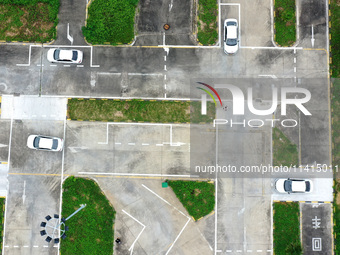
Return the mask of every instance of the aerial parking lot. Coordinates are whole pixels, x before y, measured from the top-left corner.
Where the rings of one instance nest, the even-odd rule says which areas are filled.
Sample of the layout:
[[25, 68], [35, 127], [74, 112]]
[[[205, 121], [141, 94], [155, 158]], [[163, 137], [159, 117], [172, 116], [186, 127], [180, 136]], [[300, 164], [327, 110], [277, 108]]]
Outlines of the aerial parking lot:
[[[104, 247], [114, 254], [280, 254], [281, 249], [296, 249], [306, 254], [333, 254], [333, 175], [329, 170], [320, 174], [318, 166], [335, 169], [332, 155], [330, 58], [328, 1], [298, 1], [292, 6], [296, 24], [296, 40], [285, 47], [278, 44], [280, 33], [278, 26], [280, 5], [286, 1], [208, 1], [152, 0], [108, 1], [108, 12], [104, 11], [101, 0], [83, 1], [47, 1], [51, 12], [59, 9], [56, 33], [51, 32], [49, 41], [41, 36], [33, 42], [15, 33], [20, 30], [1, 31], [0, 54], [0, 197], [5, 197], [2, 254], [59, 254], [63, 245], [82, 246], [82, 241]], [[113, 234], [110, 240], [74, 238], [75, 230], [64, 230], [62, 226], [83, 220], [82, 211], [101, 208], [86, 191], [81, 197], [89, 205], [82, 205], [74, 195], [72, 209], [65, 205], [63, 184], [71, 175], [93, 181], [114, 211]], [[214, 209], [197, 220], [188, 208], [208, 204], [207, 198], [196, 204], [189, 198], [181, 197], [170, 184], [172, 180], [210, 183], [215, 188], [211, 198]], [[273, 220], [281, 211], [272, 209], [279, 204], [296, 211], [296, 219], [285, 218], [294, 228], [298, 239], [291, 244], [277, 241]], [[276, 183], [280, 177], [311, 180], [313, 188], [311, 193], [279, 192]], [[62, 139], [61, 151], [33, 150], [26, 145], [29, 135], [40, 135]], [[80, 116], [80, 108], [70, 104], [71, 100], [93, 100], [94, 113]], [[227, 37], [235, 40], [237, 51], [226, 50], [226, 20], [234, 22]], [[162, 108], [156, 103], [152, 113], [145, 105], [163, 101], [178, 104], [178, 111]], [[188, 184], [180, 193], [200, 197], [203, 191]], [[103, 103], [108, 100], [120, 102], [122, 106], [107, 113]], [[44, 223], [57, 222], [52, 232], [44, 233]], [[200, 107], [191, 106], [184, 109], [179, 103], [193, 101]], [[229, 166], [233, 171], [217, 172], [218, 166]], [[209, 114], [214, 110], [212, 119], [204, 118], [207, 101]], [[183, 108], [186, 116], [200, 116], [204, 121], [183, 117]], [[266, 166], [288, 171], [262, 171]], [[92, 222], [86, 227], [91, 228], [101, 229], [100, 224]], [[274, 136], [274, 127], [283, 134], [278, 138]], [[114, 12], [117, 4], [123, 7], [118, 14]], [[66, 214], [63, 208], [74, 211], [74, 215]], [[242, 171], [257, 166], [259, 171]], [[8, 17], [4, 3], [0, 8]], [[61, 54], [48, 54], [55, 49]], [[197, 165], [206, 172], [197, 172]], [[24, 2], [20, 8], [30, 8]], [[19, 21], [27, 17], [15, 16]], [[89, 254], [98, 252], [88, 249]], [[53, 146], [45, 143], [38, 146]]]

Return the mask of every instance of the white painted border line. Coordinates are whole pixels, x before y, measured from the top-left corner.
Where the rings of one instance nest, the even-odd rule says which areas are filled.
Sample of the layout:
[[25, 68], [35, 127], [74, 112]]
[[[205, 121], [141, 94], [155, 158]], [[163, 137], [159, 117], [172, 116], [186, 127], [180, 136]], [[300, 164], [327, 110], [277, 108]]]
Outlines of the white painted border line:
[[190, 221], [190, 217], [178, 235], [172, 244], [169, 248], [165, 255], [169, 254], [170, 251], [180, 236]]
[[144, 224], [143, 224], [138, 220], [128, 213], [123, 209], [122, 211], [138, 223], [143, 226], [143, 228], [136, 238], [134, 242], [132, 244], [128, 250], [132, 252], [129, 254], [132, 254], [133, 250], [133, 248], [135, 244], [146, 227]]
[[193, 178], [197, 178], [200, 176], [196, 175], [183, 175], [159, 174], [147, 174], [129, 173], [111, 173], [93, 172], [78, 172], [78, 174], [87, 175], [96, 175], [121, 176], [142, 176], [159, 177], [182, 177]]

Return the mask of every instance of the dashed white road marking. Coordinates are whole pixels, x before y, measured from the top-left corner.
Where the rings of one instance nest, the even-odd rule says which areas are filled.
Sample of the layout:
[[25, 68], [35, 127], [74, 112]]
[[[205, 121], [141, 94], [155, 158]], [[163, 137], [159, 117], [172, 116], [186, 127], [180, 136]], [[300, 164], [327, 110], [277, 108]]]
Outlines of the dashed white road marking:
[[33, 248], [38, 248], [40, 246], [34, 245]]
[[121, 145], [121, 143], [117, 142], [116, 141], [115, 145]]
[[164, 70], [167, 71], [167, 68], [165, 64], [164, 66]]
[[164, 144], [156, 144], [156, 146], [164, 146]]
[[296, 57], [294, 57], [294, 64], [296, 64]]
[[142, 146], [148, 146], [150, 144], [146, 143], [142, 143]]
[[247, 250], [248, 253], [249, 251], [249, 253], [253, 251], [251, 250]]
[[70, 67], [70, 65], [64, 65], [64, 67]]
[[262, 250], [257, 250], [257, 252], [262, 252]]
[[294, 72], [296, 72], [296, 67], [294, 67]]
[[164, 61], [166, 61], [167, 56], [164, 56]]
[[16, 245], [12, 246], [15, 248], [19, 248], [20, 247]]
[[57, 65], [52, 64], [54, 65], [52, 65], [51, 63], [50, 67], [56, 67]]
[[77, 65], [77, 67], [84, 67], [84, 65]]
[[236, 250], [236, 252], [240, 253], [241, 252], [243, 251], [241, 250]]
[[128, 143], [128, 145], [135, 145], [135, 143]]
[[166, 74], [165, 76], [164, 74], [164, 80], [168, 79], [167, 78]]
[[27, 248], [30, 246], [26, 245], [22, 247]]

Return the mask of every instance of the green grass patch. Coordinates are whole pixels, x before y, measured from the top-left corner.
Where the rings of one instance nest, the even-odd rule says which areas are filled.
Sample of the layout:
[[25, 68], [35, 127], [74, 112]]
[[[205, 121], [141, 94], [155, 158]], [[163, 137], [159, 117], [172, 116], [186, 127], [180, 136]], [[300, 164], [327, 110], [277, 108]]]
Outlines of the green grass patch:
[[273, 233], [274, 245], [274, 253], [279, 255], [283, 255], [287, 254], [292, 255], [297, 255], [302, 254], [302, 249], [300, 239], [300, 231], [299, 214], [300, 216], [299, 203], [297, 202], [292, 202], [288, 203], [284, 202], [280, 202], [278, 203], [274, 203], [273, 206], [274, 211], [273, 213], [274, 229]]
[[142, 121], [146, 122], [167, 123], [172, 123], [176, 122], [183, 123], [187, 123], [212, 122], [215, 116], [215, 107], [212, 102], [208, 102], [207, 109], [207, 115], [204, 116], [200, 114], [200, 102], [166, 101], [154, 101], [132, 100], [87, 100], [69, 99], [68, 104], [68, 118], [76, 120], [74, 119], [101, 121], [110, 121], [125, 122], [129, 121], [136, 122]]
[[334, 222], [333, 226], [334, 236], [338, 237], [334, 239], [334, 249], [335, 253], [333, 254], [340, 254], [340, 237], [339, 239], [340, 233], [340, 198], [339, 194], [340, 190], [340, 179], [335, 179], [335, 183], [334, 190], [335, 191], [334, 196], [334, 209], [333, 216]]
[[282, 46], [289, 46], [293, 45], [296, 41], [296, 19], [295, 0], [275, 0], [275, 5], [274, 9], [275, 13], [274, 23], [275, 27], [275, 39], [276, 43]]
[[10, 0], [0, 0], [0, 40], [13, 41], [47, 42], [56, 38], [56, 27], [58, 22], [59, 0], [34, 0], [30, 1], [24, 0], [8, 1]]
[[338, 0], [331, 0], [330, 7], [331, 15], [330, 19], [331, 23], [330, 34], [331, 32], [331, 52], [332, 62], [330, 66], [332, 73], [332, 77], [336, 78], [340, 78], [340, 1]]
[[198, 15], [198, 34], [197, 34], [199, 42], [204, 45], [210, 45], [215, 44], [218, 38], [217, 22], [218, 8], [217, 1], [215, 0], [199, 0]]
[[167, 180], [168, 184], [173, 190], [175, 194], [191, 216], [196, 220], [200, 219], [202, 217], [206, 216], [214, 210], [215, 202], [215, 188], [213, 183], [194, 181], [171, 181]]
[[[332, 137], [333, 143], [334, 145], [332, 155], [333, 153], [333, 163], [334, 167], [336, 165], [340, 166], [340, 80], [338, 79], [333, 79], [332, 81], [333, 85], [332, 92], [332, 98], [331, 102], [332, 112]], [[340, 177], [340, 175], [337, 176]]]
[[83, 34], [88, 42], [92, 44], [103, 44], [107, 42], [113, 45], [120, 44], [128, 44], [134, 39], [134, 21], [136, 9], [139, 0], [93, 0], [88, 9], [88, 16], [86, 26], [82, 28]]
[[0, 216], [0, 255], [2, 254], [3, 240], [4, 223], [5, 204], [5, 198], [1, 197], [0, 198], [0, 213], [1, 211]]
[[89, 255], [97, 254], [108, 255], [113, 253], [113, 237], [114, 239], [113, 226], [115, 217], [115, 213], [114, 209], [100, 189], [96, 182], [83, 178], [76, 178], [72, 176], [67, 178], [63, 184], [62, 207], [62, 216], [66, 218], [79, 208], [82, 203], [88, 205], [65, 223], [69, 227], [69, 231], [66, 232], [67, 237], [61, 241], [60, 253], [64, 255], [72, 255], [76, 254]]
[[277, 128], [273, 128], [273, 165], [276, 166], [288, 166], [293, 165], [298, 166], [298, 153], [297, 146], [290, 141], [283, 133], [282, 131]]

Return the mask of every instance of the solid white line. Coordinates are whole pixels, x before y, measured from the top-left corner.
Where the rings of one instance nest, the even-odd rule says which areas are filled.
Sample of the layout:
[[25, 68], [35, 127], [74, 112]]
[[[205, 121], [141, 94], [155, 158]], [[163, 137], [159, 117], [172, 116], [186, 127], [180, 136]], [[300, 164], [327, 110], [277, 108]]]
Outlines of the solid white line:
[[217, 46], [219, 47], [224, 44], [221, 41], [221, 5], [220, 0], [218, 0], [218, 38], [219, 36], [218, 40], [218, 44]]
[[165, 32], [163, 32], [163, 46], [167, 45], [165, 43]]
[[128, 143], [128, 145], [135, 145], [135, 143]]
[[172, 207], [179, 212], [184, 216], [186, 217], [190, 220], [191, 219], [187, 216], [181, 211], [174, 206], [170, 204], [167, 200], [164, 199], [153, 191], [143, 184], [142, 185], [143, 187], [152, 193], [164, 202]]
[[[124, 100], [137, 99], [142, 100], [140, 99], [147, 100], [165, 100], [164, 98], [162, 97], [117, 97], [99, 96], [94, 97], [90, 96], [83, 96], [65, 95], [41, 95], [41, 97], [58, 98], [95, 98], [114, 99], [119, 99]], [[199, 98], [195, 99], [185, 98], [168, 98], [167, 100], [174, 101], [200, 101], [201, 99]]]
[[134, 217], [128, 213], [123, 209], [122, 211], [126, 214], [137, 222], [144, 227], [146, 226]]
[[91, 175], [105, 175], [122, 176], [143, 176], [160, 177], [189, 177], [187, 178], [194, 177], [199, 177], [195, 175], [179, 175], [161, 174], [145, 174], [127, 173], [111, 173], [93, 172], [78, 172], [78, 174]]
[[170, 251], [180, 236], [186, 227], [189, 222], [190, 222], [190, 217], [178, 235], [175, 240], [172, 244], [168, 250], [165, 255], [169, 254]]
[[163, 74], [159, 73], [128, 73], [128, 75], [143, 76], [163, 76]]
[[129, 249], [130, 252], [131, 248], [132, 250], [136, 242], [137, 241], [144, 230], [146, 226], [138, 220], [124, 210], [122, 210], [123, 212], [133, 219], [138, 223], [143, 226], [143, 228], [132, 244]]
[[238, 3], [220, 3], [218, 4], [224, 6], [229, 5], [241, 5]]
[[240, 46], [240, 48], [249, 49], [264, 49], [281, 50], [303, 50], [303, 47], [274, 47], [258, 46]]
[[[62, 159], [61, 172], [61, 176], [60, 193], [60, 198], [59, 211], [59, 215], [61, 215], [62, 209], [62, 198], [63, 184], [64, 168], [64, 164], [65, 150], [63, 150], [62, 153]], [[63, 138], [65, 142], [66, 132], [66, 119], [64, 119], [64, 125]], [[58, 234], [60, 237], [60, 229], [58, 229]], [[60, 254], [60, 250], [58, 249], [58, 255]], [[59, 242], [58, 246], [59, 248], [60, 243]], [[67, 110], [67, 104], [66, 107], [66, 112]]]
[[[46, 48], [90, 48], [94, 46], [89, 46], [73, 45], [45, 45], [44, 43], [43, 47]], [[40, 47], [42, 46], [36, 45], [31, 45], [37, 47], [39, 46]]]

